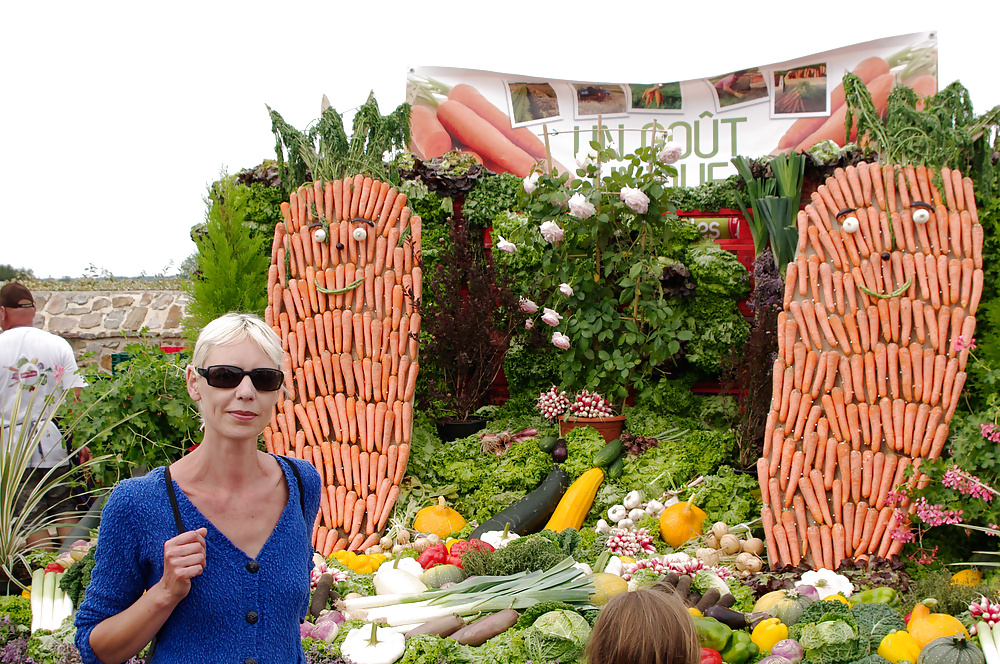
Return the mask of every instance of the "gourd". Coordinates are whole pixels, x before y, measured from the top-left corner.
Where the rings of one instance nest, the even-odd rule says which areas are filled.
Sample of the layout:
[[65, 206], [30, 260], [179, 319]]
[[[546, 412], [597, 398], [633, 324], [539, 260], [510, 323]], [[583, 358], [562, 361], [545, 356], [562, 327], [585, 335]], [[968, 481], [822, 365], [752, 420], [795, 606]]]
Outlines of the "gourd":
[[471, 533], [470, 538], [480, 538], [484, 533], [498, 530], [503, 531], [509, 524], [509, 531], [518, 535], [526, 535], [539, 531], [553, 513], [570, 483], [568, 474], [557, 465], [538, 486], [524, 497], [481, 524]]
[[430, 568], [424, 571], [419, 579], [429, 588], [439, 588], [446, 583], [458, 583], [465, 580], [467, 576], [464, 570], [455, 565], [441, 564]]
[[664, 509], [659, 519], [661, 537], [673, 548], [677, 548], [689, 540], [702, 534], [702, 523], [707, 517], [705, 512], [693, 504], [694, 496], [686, 502], [678, 502]]
[[923, 648], [931, 642], [942, 637], [961, 636], [970, 637], [963, 623], [953, 616], [941, 613], [931, 613], [928, 607], [922, 603], [917, 603], [912, 610], [910, 620], [906, 627], [919, 647]]
[[916, 664], [985, 664], [985, 657], [982, 651], [972, 642], [961, 636], [951, 635], [953, 636], [940, 637], [932, 640], [921, 649]]
[[968, 569], [962, 570], [954, 574], [951, 579], [951, 585], [977, 586], [982, 581], [983, 577], [982, 573], [973, 567]]
[[591, 574], [591, 579], [595, 589], [590, 598], [590, 602], [595, 606], [602, 606], [615, 596], [628, 591], [628, 583], [618, 575], [605, 572]]
[[781, 589], [764, 594], [753, 607], [752, 613], [766, 613], [778, 619], [787, 626], [791, 626], [797, 622], [805, 608], [814, 601], [796, 590]]
[[560, 532], [567, 528], [573, 528], [579, 530], [594, 501], [597, 491], [604, 479], [604, 471], [599, 468], [591, 468], [580, 476], [566, 491], [560, 500], [544, 529]]
[[419, 532], [436, 534], [439, 538], [444, 538], [450, 533], [461, 530], [466, 524], [465, 519], [455, 510], [447, 506], [444, 496], [440, 496], [438, 504], [426, 507], [418, 511], [412, 527]]

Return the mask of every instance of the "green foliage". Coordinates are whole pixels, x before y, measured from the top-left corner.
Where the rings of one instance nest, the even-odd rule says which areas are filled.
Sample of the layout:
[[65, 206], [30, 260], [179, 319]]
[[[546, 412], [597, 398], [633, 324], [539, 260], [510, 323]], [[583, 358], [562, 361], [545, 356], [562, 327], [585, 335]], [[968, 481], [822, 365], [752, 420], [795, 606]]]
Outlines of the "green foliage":
[[30, 628], [32, 615], [31, 613], [30, 600], [19, 595], [5, 595], [0, 597], [0, 615], [7, 615], [13, 624], [22, 626], [26, 628]]
[[185, 334], [189, 339], [195, 339], [206, 324], [223, 314], [232, 311], [249, 312], [261, 315], [267, 304], [267, 279], [270, 257], [265, 250], [271, 243], [265, 234], [256, 233], [247, 222], [248, 189], [235, 185], [232, 178], [224, 176], [213, 186], [208, 199], [209, 209], [204, 233], [196, 236], [198, 273], [186, 289], [191, 299], [183, 323]]
[[594, 428], [587, 426], [578, 426], [570, 430], [564, 437], [566, 441], [568, 456], [562, 467], [569, 476], [571, 481], [575, 481], [582, 474], [594, 466], [593, 457], [606, 443], [604, 437]]
[[17, 281], [34, 278], [33, 272], [31, 269], [23, 268], [15, 268], [8, 264], [2, 264], [0, 267], [0, 282]]
[[759, 485], [756, 477], [748, 474], [736, 473], [730, 466], [721, 466], [715, 475], [704, 476], [704, 484], [697, 488], [699, 506], [705, 511], [710, 521], [715, 522], [721, 521], [728, 524], [736, 524], [749, 522], [759, 516], [761, 504]]
[[110, 487], [139, 468], [149, 469], [170, 463], [180, 458], [186, 449], [198, 440], [199, 416], [186, 390], [184, 370], [190, 359], [190, 352], [165, 353], [153, 344], [141, 343], [128, 344], [124, 349], [129, 358], [127, 362], [117, 365], [114, 376], [108, 377], [92, 365], [84, 370], [90, 386], [82, 391], [79, 405], [74, 405], [74, 410], [85, 409], [76, 429], [77, 439], [90, 440], [89, 446], [94, 455], [112, 455], [94, 467], [92, 475], [99, 486]]
[[749, 293], [749, 273], [733, 253], [722, 249], [717, 243], [705, 240], [688, 247], [684, 262], [696, 283], [698, 295], [710, 295], [717, 298], [741, 300]]
[[518, 200], [518, 192], [521, 188], [521, 179], [511, 174], [504, 174], [481, 177], [476, 180], [474, 186], [465, 195], [462, 211], [464, 217], [471, 228], [482, 229], [491, 226], [497, 216], [515, 207]]
[[717, 374], [724, 359], [734, 352], [738, 353], [745, 343], [749, 334], [750, 326], [740, 312], [734, 301], [697, 293], [693, 296], [684, 300], [683, 313], [692, 336], [686, 343], [686, 359], [699, 370], [712, 374]]
[[676, 188], [670, 191], [670, 198], [679, 211], [709, 211], [713, 212], [725, 209], [739, 210], [741, 198], [738, 187], [738, 176], [732, 176], [722, 181], [709, 181], [697, 187], [683, 188]]
[[387, 116], [381, 116], [375, 96], [371, 93], [366, 102], [357, 109], [353, 118], [352, 135], [347, 137], [342, 115], [326, 104], [319, 119], [302, 132], [292, 127], [275, 111], [268, 107], [276, 142], [275, 149], [281, 181], [288, 196], [305, 182], [315, 179], [330, 181], [361, 174], [398, 185], [399, 179], [396, 169], [387, 169], [385, 161], [387, 153], [396, 150], [405, 150], [409, 142], [409, 104], [402, 104]]
[[406, 639], [404, 655], [398, 664], [438, 664], [443, 661], [452, 664], [473, 664], [473, 650], [470, 646], [462, 645], [453, 639], [439, 637], [432, 635], [416, 635]]

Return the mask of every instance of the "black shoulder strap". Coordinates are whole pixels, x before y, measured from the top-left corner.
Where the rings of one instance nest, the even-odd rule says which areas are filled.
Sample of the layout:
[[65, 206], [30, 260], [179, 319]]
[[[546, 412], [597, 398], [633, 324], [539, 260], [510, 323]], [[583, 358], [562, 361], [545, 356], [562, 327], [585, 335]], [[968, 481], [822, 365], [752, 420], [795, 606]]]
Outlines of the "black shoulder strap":
[[171, 476], [169, 466], [165, 467], [164, 475], [167, 487], [167, 491], [174, 516], [178, 534], [183, 534], [185, 530], [179, 509], [178, 503]]
[[304, 518], [305, 518], [306, 514], [304, 499], [304, 490], [300, 472], [295, 463], [291, 462], [286, 456], [276, 455], [276, 458], [289, 466], [296, 480], [299, 496], [300, 507]]

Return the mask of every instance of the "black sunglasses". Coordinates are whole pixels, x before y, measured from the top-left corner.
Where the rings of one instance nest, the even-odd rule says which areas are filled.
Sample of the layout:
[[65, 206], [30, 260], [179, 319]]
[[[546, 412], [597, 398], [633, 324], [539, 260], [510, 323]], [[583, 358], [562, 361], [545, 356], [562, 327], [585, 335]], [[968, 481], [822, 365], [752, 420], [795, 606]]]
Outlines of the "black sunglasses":
[[284, 375], [281, 370], [270, 368], [257, 368], [250, 370], [244, 370], [238, 367], [229, 365], [214, 365], [206, 368], [196, 368], [197, 372], [204, 377], [210, 386], [222, 389], [231, 389], [237, 387], [242, 381], [244, 376], [249, 375], [252, 383], [258, 391], [275, 391], [281, 388], [284, 381]]

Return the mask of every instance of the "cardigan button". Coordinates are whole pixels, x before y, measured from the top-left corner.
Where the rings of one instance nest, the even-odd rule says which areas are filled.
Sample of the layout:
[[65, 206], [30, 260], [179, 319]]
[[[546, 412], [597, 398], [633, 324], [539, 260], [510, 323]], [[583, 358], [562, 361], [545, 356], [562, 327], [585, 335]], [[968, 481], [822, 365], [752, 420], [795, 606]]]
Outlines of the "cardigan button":
[[247, 571], [251, 573], [255, 573], [259, 570], [260, 566], [255, 560], [251, 560], [245, 566]]
[[245, 659], [244, 664], [257, 664], [257, 660], [254, 658], [250, 657]]
[[248, 623], [252, 625], [258, 621], [258, 617], [257, 613], [253, 611], [249, 611], [246, 615], [245, 618]]

